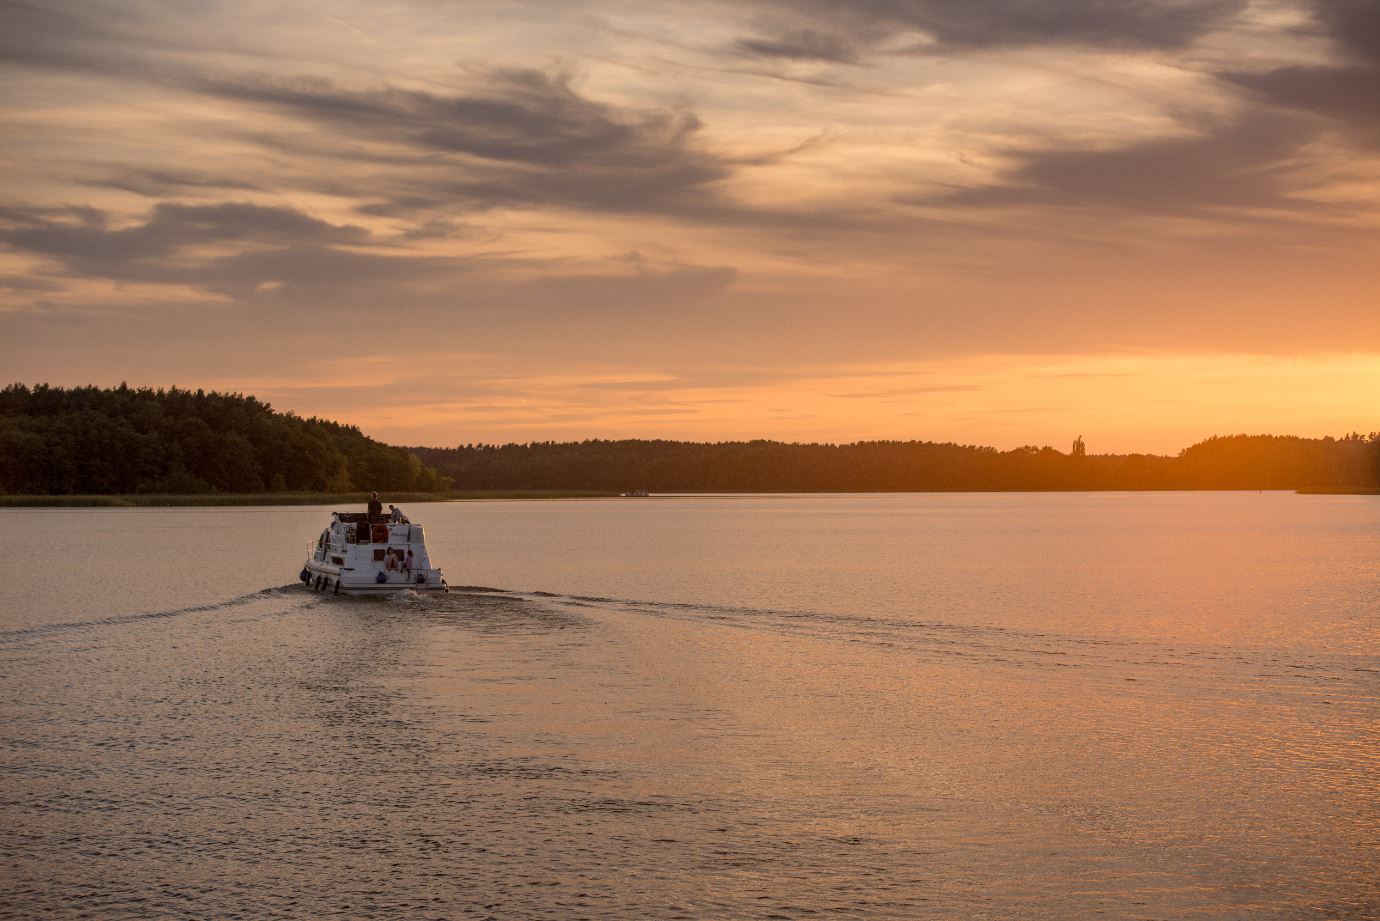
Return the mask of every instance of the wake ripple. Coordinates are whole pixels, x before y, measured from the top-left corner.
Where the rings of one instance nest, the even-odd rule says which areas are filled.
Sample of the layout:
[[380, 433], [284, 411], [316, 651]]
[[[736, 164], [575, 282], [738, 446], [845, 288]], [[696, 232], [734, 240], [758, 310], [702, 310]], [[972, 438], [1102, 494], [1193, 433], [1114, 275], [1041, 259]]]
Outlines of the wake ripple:
[[6, 645], [69, 632], [132, 624], [208, 612], [245, 605], [262, 599], [284, 595], [293, 590], [301, 590], [298, 582], [285, 585], [266, 588], [221, 601], [161, 611], [147, 612], [41, 625], [0, 631], [0, 645]]
[[1312, 653], [1300, 650], [1182, 645], [1127, 637], [1090, 636], [908, 617], [883, 617], [854, 612], [783, 609], [703, 603], [653, 601], [529, 591], [518, 595], [567, 608], [601, 608], [649, 616], [715, 624], [733, 629], [768, 630], [785, 635], [819, 638], [952, 659], [964, 659], [1025, 668], [1113, 668], [1129, 682], [1167, 671], [1181, 677], [1197, 674], [1214, 682], [1233, 671], [1239, 680], [1334, 687], [1338, 682], [1357, 685], [1353, 690], [1366, 700], [1380, 700], [1374, 680], [1380, 673], [1380, 658], [1340, 653]]

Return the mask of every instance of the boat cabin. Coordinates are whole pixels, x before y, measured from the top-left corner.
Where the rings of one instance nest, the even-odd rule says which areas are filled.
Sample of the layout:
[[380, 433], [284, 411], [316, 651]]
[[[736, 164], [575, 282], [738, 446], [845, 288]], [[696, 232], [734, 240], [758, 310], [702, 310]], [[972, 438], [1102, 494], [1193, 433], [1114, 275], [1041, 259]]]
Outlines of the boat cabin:
[[335, 512], [329, 526], [321, 532], [314, 546], [309, 548], [309, 556], [304, 573], [323, 576], [323, 585], [333, 579], [348, 593], [353, 589], [385, 590], [391, 585], [394, 590], [405, 587], [443, 587], [444, 583], [439, 570], [432, 569], [421, 526], [408, 523], [394, 523], [386, 516], [372, 516], [363, 513]]

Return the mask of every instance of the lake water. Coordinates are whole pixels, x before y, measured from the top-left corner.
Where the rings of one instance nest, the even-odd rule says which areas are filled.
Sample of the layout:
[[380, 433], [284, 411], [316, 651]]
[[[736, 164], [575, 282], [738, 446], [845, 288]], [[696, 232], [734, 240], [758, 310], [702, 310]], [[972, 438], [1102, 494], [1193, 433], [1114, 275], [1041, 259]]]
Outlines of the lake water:
[[0, 912], [8, 917], [433, 918], [1380, 919], [1380, 498], [1207, 493], [701, 497], [409, 506], [456, 592], [362, 600], [311, 595], [293, 582], [326, 509], [0, 510], [6, 590], [0, 620]]

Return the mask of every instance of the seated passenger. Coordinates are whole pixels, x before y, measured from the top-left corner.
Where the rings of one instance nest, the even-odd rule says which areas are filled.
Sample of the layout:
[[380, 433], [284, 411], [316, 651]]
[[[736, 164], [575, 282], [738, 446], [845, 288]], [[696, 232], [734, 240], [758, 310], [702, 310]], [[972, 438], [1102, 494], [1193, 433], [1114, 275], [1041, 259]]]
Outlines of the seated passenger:
[[390, 523], [402, 523], [406, 521], [401, 509], [390, 504]]

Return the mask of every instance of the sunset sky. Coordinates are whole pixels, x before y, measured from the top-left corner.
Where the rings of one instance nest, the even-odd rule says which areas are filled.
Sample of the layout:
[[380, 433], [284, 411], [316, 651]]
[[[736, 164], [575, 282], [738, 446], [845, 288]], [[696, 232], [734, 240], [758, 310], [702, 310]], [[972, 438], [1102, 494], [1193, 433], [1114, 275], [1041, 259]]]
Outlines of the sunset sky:
[[1380, 2], [1364, 0], [775, 0], [755, 3], [560, 2], [98, 0], [0, 3], [0, 364], [3, 382], [204, 387], [253, 393], [280, 409], [340, 419], [390, 443], [427, 445], [599, 437], [824, 440], [891, 438], [1060, 447], [1082, 433], [1092, 452], [1174, 451], [1212, 434], [1273, 432], [1317, 436], [1380, 426]]

